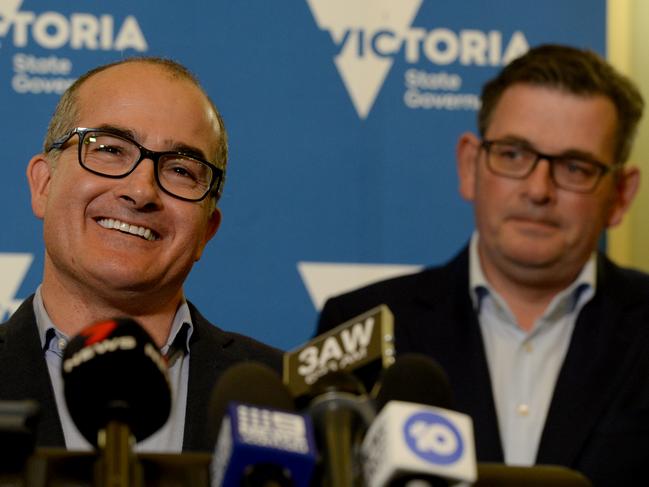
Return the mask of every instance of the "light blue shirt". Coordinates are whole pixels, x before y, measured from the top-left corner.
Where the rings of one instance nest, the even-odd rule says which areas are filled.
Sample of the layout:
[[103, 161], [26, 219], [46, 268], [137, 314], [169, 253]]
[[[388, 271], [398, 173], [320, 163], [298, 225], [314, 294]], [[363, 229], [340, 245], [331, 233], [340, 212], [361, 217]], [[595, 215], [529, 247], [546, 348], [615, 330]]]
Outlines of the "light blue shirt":
[[506, 464], [527, 466], [535, 463], [539, 442], [559, 372], [565, 358], [577, 317], [582, 308], [594, 296], [596, 281], [596, 257], [594, 253], [573, 283], [553, 298], [543, 314], [528, 332], [519, 327], [514, 316], [505, 301], [490, 285], [483, 273], [477, 246], [479, 236], [476, 231], [471, 240], [469, 253], [470, 265], [470, 294], [479, 320], [485, 347]]
[[[172, 392], [172, 407], [169, 419], [161, 429], [136, 445], [135, 450], [139, 452], [155, 452], [176, 453], [181, 451], [183, 443], [189, 367], [189, 341], [193, 331], [193, 325], [187, 303], [184, 299], [175, 316], [167, 342], [160, 351], [169, 358], [169, 376]], [[45, 308], [39, 286], [35, 294], [33, 305], [40, 337], [52, 385], [65, 440], [66, 448], [70, 450], [91, 450], [92, 447], [79, 432], [70, 416], [64, 397], [61, 365], [64, 349], [70, 339], [53, 324]]]

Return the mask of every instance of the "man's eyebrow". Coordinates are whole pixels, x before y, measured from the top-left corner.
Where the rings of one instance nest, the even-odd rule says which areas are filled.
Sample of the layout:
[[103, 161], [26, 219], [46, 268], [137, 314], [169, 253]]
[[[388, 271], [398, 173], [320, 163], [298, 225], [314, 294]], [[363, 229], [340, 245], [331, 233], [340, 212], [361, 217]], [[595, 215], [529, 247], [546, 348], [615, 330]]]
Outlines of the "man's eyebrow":
[[[169, 145], [169, 149], [166, 151], [177, 152], [181, 152], [187, 155], [201, 159], [207, 160], [204, 152], [196, 147], [180, 142], [176, 142], [169, 139], [164, 142]], [[135, 130], [126, 127], [109, 124], [102, 124], [93, 128], [102, 130], [106, 130], [120, 136], [123, 136], [131, 139], [141, 144], [141, 139]]]
[[108, 124], [103, 124], [92, 127], [101, 130], [105, 130], [117, 135], [123, 136], [137, 141], [138, 138], [136, 133], [131, 129], [124, 127], [116, 125]]
[[537, 150], [533, 143], [528, 140], [524, 138], [513, 135], [507, 135], [493, 139], [489, 139], [497, 142], [515, 145], [525, 149]]

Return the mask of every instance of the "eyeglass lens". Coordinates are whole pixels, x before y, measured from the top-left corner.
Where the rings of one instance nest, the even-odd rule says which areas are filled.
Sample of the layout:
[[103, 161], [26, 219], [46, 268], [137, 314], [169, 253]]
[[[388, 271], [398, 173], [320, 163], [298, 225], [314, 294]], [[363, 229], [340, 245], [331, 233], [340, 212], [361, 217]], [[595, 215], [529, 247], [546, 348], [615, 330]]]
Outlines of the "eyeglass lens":
[[[128, 174], [141, 157], [141, 152], [138, 146], [129, 140], [115, 135], [102, 132], [88, 132], [83, 139], [83, 144], [80, 150], [81, 162], [87, 168], [100, 174], [111, 176], [120, 176]], [[159, 184], [167, 191], [182, 198], [193, 199], [202, 197], [209, 189], [212, 178], [212, 171], [209, 166], [193, 158], [176, 154], [164, 154], [160, 155], [156, 165]]]

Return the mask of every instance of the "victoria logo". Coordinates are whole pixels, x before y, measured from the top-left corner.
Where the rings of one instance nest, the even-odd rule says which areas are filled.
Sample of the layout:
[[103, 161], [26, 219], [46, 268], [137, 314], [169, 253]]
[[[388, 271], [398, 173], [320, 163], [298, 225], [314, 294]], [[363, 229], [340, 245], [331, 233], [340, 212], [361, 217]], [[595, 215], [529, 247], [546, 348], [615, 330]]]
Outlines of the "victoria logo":
[[[484, 31], [473, 29], [463, 29], [456, 31], [441, 26], [430, 30], [412, 26], [423, 0], [306, 0], [309, 6], [319, 29], [328, 32], [339, 51], [334, 58], [334, 63], [343, 81], [359, 117], [363, 119], [367, 118], [397, 55], [402, 54], [406, 64], [418, 64], [422, 59], [436, 68], [457, 63], [464, 66], [496, 66], [504, 64], [526, 52], [530, 48], [522, 31], [515, 31], [508, 40], [503, 39], [502, 32], [496, 30]], [[433, 78], [456, 81], [452, 73], [434, 73]], [[412, 100], [405, 105], [412, 107], [416, 104]], [[421, 73], [413, 72], [411, 78]]]
[[98, 16], [91, 13], [81, 12], [70, 13], [68, 17], [56, 11], [37, 12], [21, 10], [23, 0], [0, 0], [0, 38], [7, 38], [11, 33], [11, 41], [15, 47], [22, 48], [34, 43], [44, 49], [56, 49], [68, 46], [73, 49], [104, 50], [114, 50], [119, 51], [130, 49], [142, 52], [148, 49], [147, 43], [136, 18], [128, 14], [121, 22], [112, 15], [104, 14]]
[[333, 41], [341, 49], [335, 57], [334, 62], [360, 118], [365, 119], [369, 113], [386, 77], [394, 62], [391, 56], [382, 55], [380, 48], [396, 42], [406, 34], [423, 0], [401, 0], [397, 2], [390, 0], [307, 0], [319, 29], [329, 31]]
[[[13, 47], [17, 49], [13, 55], [12, 64], [14, 73], [11, 79], [11, 87], [16, 94], [62, 94], [75, 80], [72, 60], [61, 56], [56, 50], [118, 51], [123, 52], [130, 49], [140, 52], [148, 51], [148, 45], [137, 19], [132, 15], [120, 16], [82, 12], [63, 13], [51, 10], [39, 12], [22, 10], [23, 0], [0, 0], [0, 47]], [[42, 50], [50, 51], [43, 55]]]
[[462, 456], [465, 449], [461, 434], [453, 423], [443, 416], [430, 412], [421, 412], [413, 415], [406, 421], [403, 431], [407, 445], [417, 456], [430, 463], [438, 465], [449, 465], [458, 461]]

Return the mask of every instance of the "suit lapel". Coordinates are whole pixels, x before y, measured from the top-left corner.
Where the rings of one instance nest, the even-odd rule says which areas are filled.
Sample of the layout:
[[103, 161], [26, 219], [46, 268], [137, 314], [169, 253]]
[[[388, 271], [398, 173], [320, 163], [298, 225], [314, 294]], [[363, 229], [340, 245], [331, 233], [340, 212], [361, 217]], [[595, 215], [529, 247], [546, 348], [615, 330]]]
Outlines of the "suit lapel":
[[194, 328], [190, 342], [190, 361], [183, 445], [183, 451], [209, 450], [213, 449], [215, 442], [210, 436], [209, 413], [210, 408], [208, 402], [213, 388], [220, 374], [235, 362], [224, 349], [232, 339], [223, 334], [201, 316], [196, 309], [190, 304]]
[[422, 284], [416, 287], [422, 290], [417, 299], [418, 310], [414, 314], [420, 314], [423, 318], [414, 331], [412, 339], [419, 341], [424, 352], [438, 360], [449, 376], [455, 398], [456, 409], [473, 417], [477, 456], [480, 461], [503, 462], [503, 456], [487, 361], [479, 325], [469, 294], [468, 265], [468, 253], [466, 248], [460, 255], [440, 270], [422, 273]]
[[36, 400], [40, 406], [40, 418], [37, 428], [37, 446], [64, 446], [65, 442], [47, 366], [41, 346], [33, 310], [33, 296], [26, 300], [5, 324], [4, 339], [0, 339], [0, 369], [3, 377], [0, 383], [0, 398], [17, 400], [26, 399]]

